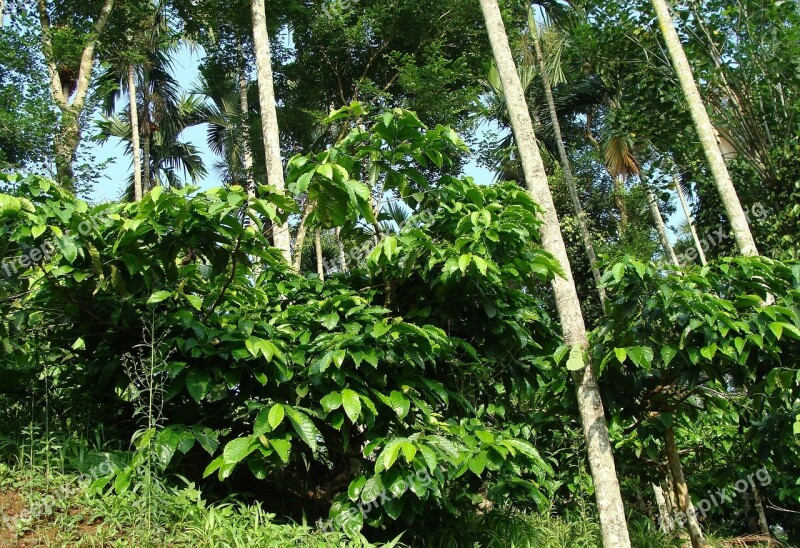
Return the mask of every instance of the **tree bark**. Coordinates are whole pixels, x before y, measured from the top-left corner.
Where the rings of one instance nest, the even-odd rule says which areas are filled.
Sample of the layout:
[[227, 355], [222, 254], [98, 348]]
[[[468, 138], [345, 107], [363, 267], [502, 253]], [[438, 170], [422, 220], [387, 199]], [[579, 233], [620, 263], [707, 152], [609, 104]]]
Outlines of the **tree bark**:
[[653, 221], [659, 237], [666, 259], [679, 268], [681, 265], [675, 253], [672, 245], [669, 240], [665, 224], [658, 205], [657, 199], [649, 183], [641, 172], [640, 179], [646, 190], [647, 194], [648, 203]]
[[100, 35], [105, 30], [116, 0], [105, 0], [100, 12], [93, 26], [82, 52], [78, 70], [77, 81], [74, 94], [71, 98], [61, 80], [53, 51], [48, 0], [38, 0], [37, 5], [41, 30], [42, 51], [50, 78], [50, 89], [52, 97], [61, 112], [61, 122], [57, 130], [54, 143], [56, 162], [57, 179], [68, 188], [74, 188], [72, 166], [81, 138], [80, 118], [83, 112], [93, 70], [95, 48]]
[[[509, 44], [497, 0], [480, 0], [489, 38], [507, 102], [512, 127], [518, 148], [528, 190], [532, 197], [542, 208], [543, 223], [541, 227], [543, 249], [552, 254], [561, 264], [565, 277], [557, 276], [553, 281], [553, 288], [565, 342], [570, 347], [577, 346], [585, 351], [588, 346], [586, 329], [562, 234], [533, 128], [531, 117]], [[591, 363], [573, 374], [594, 485], [604, 545], [608, 548], [626, 548], [630, 546], [623, 504], [613, 458], [603, 405]]]
[[323, 252], [321, 238], [321, 233], [320, 229], [316, 229], [315, 234], [315, 242], [316, 260], [317, 272], [319, 277], [321, 281], [325, 281], [324, 262]]
[[624, 233], [629, 223], [629, 214], [624, 200], [625, 188], [624, 184], [625, 180], [623, 175], [614, 176], [614, 194], [613, 198], [620, 215], [619, 228], [620, 237]]
[[731, 226], [741, 254], [745, 256], [754, 256], [759, 254], [744, 212], [726, 165], [710, 119], [697, 87], [689, 62], [674, 25], [671, 12], [665, 0], [651, 0], [656, 13], [665, 43], [682, 88], [698, 135]]
[[659, 511], [660, 519], [660, 527], [663, 533], [670, 533], [674, 527], [663, 489], [659, 484], [653, 483], [652, 487]]
[[764, 508], [763, 503], [758, 485], [754, 481], [753, 483], [754, 501], [758, 516], [759, 526], [762, 533], [767, 536], [771, 536], [771, 535]]
[[6, 6], [6, 1], [4, 0], [0, 0], [0, 28], [4, 27], [5, 12]]
[[584, 247], [596, 285], [601, 305], [605, 310], [606, 300], [606, 295], [601, 283], [602, 276], [598, 267], [591, 236], [583, 209], [578, 195], [569, 159], [565, 148], [546, 65], [539, 38], [538, 30], [534, 30], [534, 45], [552, 124], [558, 149], [559, 157], [564, 177], [573, 206], [574, 213], [578, 221]]
[[130, 119], [132, 135], [133, 168], [134, 190], [134, 200], [139, 203], [143, 197], [142, 176], [140, 153], [140, 121], [138, 113], [137, 97], [135, 75], [135, 66], [131, 63], [128, 67], [128, 86], [130, 110]]
[[247, 189], [248, 193], [251, 197], [255, 195], [255, 184], [253, 176], [253, 164], [252, 153], [250, 147], [248, 89], [248, 84], [245, 65], [240, 44], [237, 44], [241, 65], [238, 80], [241, 120], [242, 160]]
[[338, 247], [340, 263], [342, 272], [348, 272], [348, 268], [344, 246], [340, 236], [341, 231], [340, 227], [336, 227], [335, 232]]
[[679, 455], [676, 447], [673, 426], [666, 429], [665, 438], [665, 445], [669, 466], [673, 479], [675, 492], [677, 496], [680, 508], [686, 518], [688, 530], [691, 542], [693, 548], [702, 548], [707, 546], [697, 519], [696, 512], [688, 492], [688, 488], [684, 477]]
[[[285, 185], [280, 146], [279, 126], [278, 127], [270, 48], [264, 0], [251, 0], [254, 47], [255, 52], [263, 137], [266, 161], [267, 183], [274, 187], [277, 192], [281, 194], [285, 192]], [[273, 227], [273, 240], [275, 245], [282, 253], [287, 263], [291, 264], [291, 238], [285, 223], [275, 223]]]
[[143, 181], [142, 185], [144, 194], [148, 192], [152, 189], [152, 172], [150, 147], [151, 143], [150, 89], [149, 70], [147, 66], [143, 66], [143, 74], [142, 89], [143, 93], [142, 134], [142, 141], [143, 157], [142, 162], [143, 166]]
[[679, 180], [675, 176], [674, 182], [681, 206], [688, 222], [695, 246], [698, 252], [699, 257], [703, 266], [707, 266], [707, 260], [702, 247], [702, 244], [698, 236], [694, 222], [684, 193], [681, 187]]
[[307, 220], [313, 208], [311, 203], [307, 202], [305, 207], [301, 221], [298, 230], [295, 242], [295, 253], [292, 265], [295, 272], [300, 272], [302, 259], [302, 253], [307, 231]]

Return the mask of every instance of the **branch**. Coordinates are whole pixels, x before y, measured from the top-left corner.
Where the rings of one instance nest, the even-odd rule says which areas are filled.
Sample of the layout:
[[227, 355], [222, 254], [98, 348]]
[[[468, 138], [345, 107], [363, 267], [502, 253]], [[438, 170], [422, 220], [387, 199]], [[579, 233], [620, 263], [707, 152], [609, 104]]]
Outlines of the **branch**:
[[116, 0], [105, 0], [105, 2], [91, 32], [88, 43], [84, 48], [81, 59], [78, 76], [78, 83], [73, 108], [79, 112], [82, 108], [89, 88], [92, 70], [94, 62], [94, 53], [96, 45], [100, 35], [106, 27]]
[[68, 102], [63, 94], [61, 81], [53, 55], [50, 20], [48, 12], [47, 0], [38, 0], [37, 5], [42, 33], [41, 37], [43, 54], [48, 68], [48, 72], [50, 76], [50, 88], [53, 99], [57, 103], [63, 108], [68, 108]]
[[244, 234], [244, 230], [243, 228], [237, 239], [237, 242], [234, 250], [232, 254], [232, 267], [231, 274], [224, 284], [219, 294], [213, 304], [203, 316], [202, 321], [205, 322], [218, 306], [221, 302], [228, 288], [235, 278], [238, 264], [238, 256], [241, 246], [242, 238]]

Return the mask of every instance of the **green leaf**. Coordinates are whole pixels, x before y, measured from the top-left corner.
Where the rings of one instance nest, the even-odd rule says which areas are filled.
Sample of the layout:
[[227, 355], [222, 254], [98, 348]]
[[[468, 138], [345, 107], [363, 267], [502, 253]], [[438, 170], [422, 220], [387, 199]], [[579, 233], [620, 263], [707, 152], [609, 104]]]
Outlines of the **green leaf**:
[[612, 269], [612, 272], [615, 280], [618, 284], [624, 276], [625, 270], [625, 263], [616, 263]]
[[203, 300], [201, 297], [193, 295], [187, 295], [185, 296], [187, 300], [193, 307], [194, 308], [199, 311], [202, 308]]
[[458, 266], [462, 273], [465, 273], [467, 268], [472, 261], [474, 257], [470, 254], [461, 255], [458, 261]]
[[76, 260], [78, 252], [78, 248], [74, 240], [68, 236], [61, 236], [56, 238], [56, 242], [65, 259], [71, 264]]
[[391, 392], [389, 399], [392, 407], [399, 419], [403, 420], [410, 410], [410, 401], [403, 393], [395, 390]]
[[207, 371], [195, 369], [193, 369], [188, 372], [186, 379], [186, 387], [193, 399], [198, 403], [209, 393], [210, 389], [211, 379], [210, 375]]
[[274, 430], [280, 425], [284, 418], [285, 414], [285, 410], [283, 404], [276, 403], [269, 411], [267, 420], [270, 427]]
[[569, 357], [567, 361], [566, 366], [569, 371], [577, 371], [583, 369], [585, 366], [583, 347], [579, 344], [572, 345], [570, 352]]
[[269, 423], [269, 408], [264, 407], [259, 412], [254, 423], [254, 436], [258, 437], [273, 429]]
[[320, 400], [320, 403], [327, 414], [334, 410], [339, 408], [342, 404], [342, 394], [335, 392], [329, 394], [325, 396]]
[[627, 353], [636, 366], [646, 369], [650, 369], [654, 356], [653, 350], [649, 347], [636, 346], [627, 348]]
[[359, 395], [350, 389], [344, 389], [342, 392], [342, 402], [345, 412], [350, 419], [355, 424], [361, 413], [361, 403]]
[[388, 261], [391, 261], [396, 252], [397, 246], [397, 239], [393, 236], [387, 236], [383, 242], [383, 252], [386, 257]]
[[291, 448], [291, 444], [289, 441], [282, 439], [270, 439], [269, 442], [271, 446], [275, 449], [281, 459], [284, 463], [288, 463]]
[[396, 438], [389, 441], [379, 457], [378, 458], [378, 462], [382, 463], [384, 469], [390, 469], [396, 460], [405, 440], [402, 438]]
[[662, 347], [661, 352], [661, 356], [663, 364], [666, 368], [668, 366], [677, 354], [677, 349], [670, 345]]
[[334, 312], [326, 315], [323, 315], [320, 319], [321, 324], [327, 329], [330, 330], [334, 328], [338, 324], [339, 320], [338, 314]]
[[377, 474], [367, 480], [361, 492], [360, 496], [363, 503], [370, 503], [378, 498], [384, 490], [384, 486], [382, 482], [381, 474]]
[[477, 256], [473, 256], [473, 261], [481, 274], [485, 276], [487, 274], [488, 266], [488, 262], [482, 258]]
[[238, 464], [257, 448], [252, 443], [252, 438], [248, 437], [246, 438], [238, 438], [227, 443], [223, 451], [223, 460], [225, 464]]
[[156, 304], [161, 302], [171, 297], [172, 293], [165, 290], [160, 290], [162, 291], [157, 291], [151, 295], [146, 304]]
[[617, 358], [620, 363], [623, 365], [627, 358], [627, 353], [625, 348], [615, 348], [614, 351]]
[[783, 324], [780, 322], [770, 322], [768, 325], [769, 329], [772, 331], [776, 338], [776, 339], [780, 340], [783, 332]]
[[318, 445], [317, 440], [321, 435], [311, 419], [303, 413], [287, 407], [286, 412], [295, 430], [302, 440], [316, 453]]

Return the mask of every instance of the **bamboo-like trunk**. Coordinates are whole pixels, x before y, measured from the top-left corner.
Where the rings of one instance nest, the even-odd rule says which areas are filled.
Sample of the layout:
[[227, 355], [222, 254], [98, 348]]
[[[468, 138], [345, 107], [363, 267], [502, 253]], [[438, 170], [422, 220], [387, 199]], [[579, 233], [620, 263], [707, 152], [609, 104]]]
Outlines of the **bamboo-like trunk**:
[[304, 209], [302, 218], [299, 226], [295, 242], [295, 253], [292, 265], [295, 272], [300, 272], [302, 260], [302, 253], [307, 231], [307, 220], [313, 208], [311, 203], [307, 202]]
[[652, 218], [657, 232], [666, 258], [676, 266], [681, 267], [672, 245], [669, 241], [665, 223], [661, 214], [656, 197], [649, 183], [640, 172], [640, 179], [646, 190], [647, 194], [648, 203]]
[[321, 238], [321, 233], [320, 229], [316, 229], [315, 234], [315, 242], [316, 260], [317, 272], [319, 277], [321, 281], [325, 281], [324, 262], [323, 252]]
[[584, 211], [580, 202], [569, 159], [565, 148], [551, 86], [540, 42], [538, 31], [535, 31], [533, 36], [535, 49], [552, 125], [553, 127], [561, 165], [565, 180], [572, 203], [575, 216], [578, 221], [584, 247], [596, 285], [601, 306], [605, 310], [606, 300], [606, 295], [601, 283], [602, 276], [599, 270], [590, 232]]
[[241, 47], [241, 45], [237, 44], [241, 67], [240, 66], [238, 81], [241, 119], [241, 134], [242, 162], [245, 173], [244, 173], [248, 193], [251, 197], [255, 195], [255, 184], [253, 176], [253, 164], [252, 153], [250, 149], [249, 132], [249, 126], [248, 84]]
[[340, 227], [336, 227], [335, 232], [338, 247], [340, 263], [342, 272], [348, 272], [348, 268], [344, 245], [341, 239], [341, 231]]
[[702, 244], [697, 233], [696, 229], [689, 207], [684, 193], [681, 187], [679, 180], [675, 176], [674, 182], [681, 206], [688, 222], [695, 246], [698, 252], [699, 257], [703, 266], [707, 266], [707, 259], [702, 247]]
[[150, 101], [151, 103], [150, 88], [149, 70], [145, 65], [142, 72], [143, 111], [142, 116], [143, 122], [141, 126], [142, 132], [142, 149], [143, 153], [142, 158], [143, 178], [142, 185], [144, 194], [148, 192], [152, 189], [152, 172], [150, 148], [151, 146], [151, 130]]
[[[558, 260], [564, 270], [564, 277], [557, 276], [552, 284], [565, 342], [569, 347], [577, 347], [585, 353], [588, 346], [588, 339], [578, 296], [553, 200], [534, 132], [532, 120], [510, 47], [497, 0], [480, 0], [489, 38], [507, 102], [510, 120], [517, 145], [528, 191], [542, 209], [542, 247]], [[623, 504], [616, 472], [603, 405], [591, 362], [580, 370], [573, 372], [578, 402], [594, 485], [604, 545], [608, 548], [628, 548], [630, 544]]]
[[693, 548], [702, 548], [707, 546], [704, 538], [696, 515], [696, 511], [690, 498], [679, 455], [675, 442], [674, 431], [673, 426], [666, 429], [665, 438], [665, 444], [668, 462], [673, 477], [675, 490], [680, 508], [686, 518], [687, 526], [691, 542]]
[[[271, 64], [271, 56], [264, 0], [251, 0], [252, 14], [252, 23], [259, 96], [266, 163], [267, 181], [280, 194], [285, 193], [285, 182], [280, 147], [280, 139], [274, 91], [273, 74]], [[275, 245], [282, 253], [287, 263], [291, 263], [291, 238], [285, 223], [275, 223], [273, 233], [273, 241]]]
[[142, 176], [142, 170], [140, 154], [140, 120], [138, 115], [137, 94], [136, 89], [135, 66], [131, 63], [128, 67], [128, 83], [130, 118], [132, 137], [133, 167], [134, 189], [134, 200], [139, 203], [143, 197]]
[[712, 124], [698, 89], [688, 60], [674, 25], [670, 9], [665, 0], [651, 0], [656, 13], [667, 49], [682, 89], [704, 152], [730, 223], [741, 254], [745, 256], [754, 256], [759, 254], [744, 212], [726, 165]]
[[673, 524], [670, 512], [664, 493], [663, 489], [659, 484], [653, 483], [652, 487], [659, 512], [660, 520], [660, 527], [663, 533], [670, 533], [673, 529]]
[[753, 489], [755, 506], [758, 516], [759, 526], [761, 533], [767, 536], [771, 536], [769, 527], [764, 508], [760, 490], [757, 484], [753, 482]]

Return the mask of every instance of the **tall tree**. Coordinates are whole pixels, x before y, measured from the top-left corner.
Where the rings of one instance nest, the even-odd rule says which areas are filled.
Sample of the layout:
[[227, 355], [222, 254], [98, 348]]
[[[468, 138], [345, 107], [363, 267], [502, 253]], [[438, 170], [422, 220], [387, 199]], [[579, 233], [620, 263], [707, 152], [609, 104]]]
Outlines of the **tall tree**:
[[133, 168], [134, 200], [138, 203], [143, 197], [142, 174], [140, 152], [140, 120], [138, 112], [136, 85], [136, 69], [133, 63], [128, 64], [128, 83], [129, 105], [132, 139], [131, 143], [132, 147]]
[[713, 178], [733, 231], [734, 236], [742, 255], [749, 256], [758, 255], [758, 250], [743, 209], [724, 160], [716, 134], [698, 89], [687, 57], [673, 22], [672, 15], [665, 0], [651, 0], [658, 19], [660, 28], [670, 57], [682, 89], [704, 152], [706, 156]]
[[[585, 356], [588, 345], [587, 332], [552, 196], [538, 147], [532, 121], [511, 50], [497, 0], [480, 0], [493, 53], [506, 97], [513, 130], [517, 144], [528, 191], [543, 209], [542, 244], [544, 249], [556, 257], [564, 271], [564, 277], [556, 277], [552, 284], [565, 342], [572, 349], [571, 354]], [[591, 363], [585, 363], [572, 374], [576, 384], [578, 404], [594, 483], [604, 545], [609, 548], [624, 548], [630, 546], [630, 540], [600, 392]]]
[[591, 235], [576, 187], [571, 166], [564, 143], [547, 68], [541, 45], [540, 34], [531, 9], [529, 20], [536, 55], [539, 66], [541, 79], [545, 94], [561, 165], [565, 181], [579, 226], [584, 247], [597, 288], [602, 308], [605, 307], [606, 295], [601, 283], [601, 274], [598, 266]]
[[42, 50], [50, 77], [50, 87], [52, 96], [60, 112], [60, 122], [55, 138], [55, 159], [57, 178], [68, 187], [73, 188], [73, 163], [81, 138], [81, 120], [91, 80], [95, 59], [95, 50], [100, 36], [107, 26], [116, 0], [105, 0], [85, 40], [75, 72], [70, 59], [58, 59], [54, 51], [51, 17], [52, 7], [47, 0], [38, 0], [37, 5], [41, 27]]
[[[277, 117], [269, 39], [264, 0], [251, 0], [253, 36], [258, 84], [263, 137], [266, 159], [267, 182], [276, 189], [278, 193], [283, 193], [285, 189], [284, 172], [280, 148], [280, 137]], [[291, 237], [288, 231], [288, 227], [285, 223], [273, 225], [273, 243], [283, 254], [288, 264], [291, 264]]]

